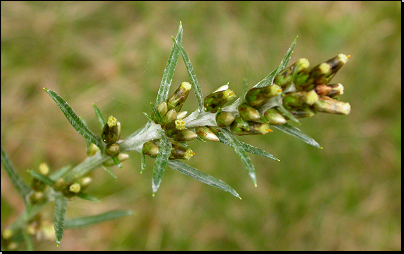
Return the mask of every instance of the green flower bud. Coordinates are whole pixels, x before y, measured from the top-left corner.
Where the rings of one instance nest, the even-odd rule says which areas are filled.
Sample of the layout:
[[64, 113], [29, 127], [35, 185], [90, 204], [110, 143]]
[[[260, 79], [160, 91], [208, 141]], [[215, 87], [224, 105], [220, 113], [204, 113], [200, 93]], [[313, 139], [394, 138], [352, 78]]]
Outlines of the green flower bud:
[[30, 196], [30, 200], [32, 204], [39, 204], [43, 202], [45, 198], [44, 193], [40, 191], [36, 191]]
[[159, 103], [156, 108], [159, 112], [161, 117], [164, 117], [168, 110], [168, 107], [166, 102], [164, 101], [160, 103]]
[[235, 131], [233, 128], [232, 131], [237, 135], [263, 135], [269, 132], [273, 132], [272, 131], [269, 127], [269, 124], [265, 123], [258, 123], [250, 122], [249, 125], [249, 130], [247, 131], [239, 130]]
[[312, 108], [315, 110], [319, 112], [324, 112], [334, 114], [338, 114], [347, 115], [351, 112], [351, 107], [349, 103], [340, 101], [324, 96], [320, 96], [318, 101], [317, 102], [313, 104]]
[[274, 82], [276, 84], [284, 88], [292, 83], [294, 75], [296, 75], [307, 69], [310, 65], [308, 60], [306, 58], [302, 58], [287, 68], [283, 70], [275, 77]]
[[55, 191], [59, 191], [59, 192], [63, 190], [67, 185], [63, 178], [61, 178], [57, 179], [54, 183], [53, 188]]
[[235, 116], [232, 114], [228, 112], [219, 112], [216, 116], [216, 122], [219, 127], [226, 127], [232, 124], [235, 119]]
[[[117, 156], [120, 161], [121, 162], [122, 162], [128, 159], [129, 157], [129, 155], [124, 153], [121, 153]], [[110, 159], [106, 161], [101, 164], [108, 167], [116, 165], [113, 161], [114, 160]]]
[[118, 144], [116, 143], [112, 144], [108, 144], [106, 148], [105, 154], [111, 157], [117, 157], [120, 152], [120, 148]]
[[297, 90], [305, 89], [306, 90], [310, 90], [317, 84], [321, 84], [325, 82], [326, 80], [327, 75], [329, 75], [331, 71], [331, 65], [327, 63], [322, 63], [312, 67], [312, 68], [302, 72], [299, 76], [298, 74], [296, 78], [295, 85]]
[[315, 115], [315, 112], [314, 112], [308, 108], [303, 108], [299, 109], [293, 109], [289, 111], [293, 114], [294, 117], [299, 118], [306, 118], [311, 117]]
[[173, 140], [170, 140], [172, 144], [171, 154], [170, 155], [169, 159], [184, 159], [188, 160], [195, 154], [191, 149], [184, 145], [180, 143]]
[[176, 113], [175, 109], [170, 109], [162, 119], [161, 124], [163, 126], [164, 126], [173, 121], [177, 119], [177, 111]]
[[74, 183], [70, 185], [69, 188], [69, 192], [75, 193], [76, 194], [80, 192], [81, 188], [80, 184], [78, 183]]
[[168, 110], [173, 109], [175, 109], [177, 112], [180, 111], [183, 105], [183, 104], [187, 98], [190, 90], [192, 89], [192, 85], [190, 83], [186, 82], [182, 82], [178, 89], [174, 92], [174, 93], [167, 101], [167, 108]]
[[266, 110], [264, 114], [265, 119], [267, 120], [270, 125], [282, 125], [286, 123], [286, 118], [281, 114], [279, 112], [276, 108], [271, 108], [267, 110]]
[[234, 121], [231, 125], [230, 127], [231, 131], [235, 133], [235, 134], [240, 133], [249, 132], [250, 130], [250, 128], [249, 123], [239, 116], [237, 116]]
[[245, 98], [248, 104], [253, 107], [258, 107], [264, 105], [269, 99], [279, 95], [282, 93], [282, 88], [279, 86], [275, 84], [269, 86], [261, 88], [253, 88], [249, 90], [246, 94]]
[[181, 119], [180, 120], [185, 118], [187, 114], [187, 111], [180, 111], [182, 112], [178, 112], [177, 115], [177, 119]]
[[215, 141], [215, 142], [219, 141], [219, 139], [213, 132], [209, 127], [205, 126], [200, 126], [195, 129], [198, 136], [204, 140], [209, 141]]
[[240, 115], [244, 120], [249, 121], [258, 121], [261, 119], [261, 115], [258, 110], [253, 107], [250, 106], [246, 103], [244, 103], [240, 105], [238, 109]]
[[103, 140], [106, 144], [111, 144], [115, 143], [119, 140], [120, 134], [120, 123], [112, 116], [111, 115], [108, 119], [108, 120], [104, 127], [101, 135]]
[[85, 190], [89, 185], [92, 181], [92, 178], [87, 176], [87, 177], [80, 178], [78, 181], [78, 183], [81, 187], [81, 191]]
[[211, 112], [213, 113], [218, 111], [218, 109], [222, 107], [229, 102], [235, 98], [236, 96], [232, 90], [228, 89], [228, 85], [224, 85], [212, 93], [205, 97], [204, 104], [206, 111]]
[[350, 57], [350, 55], [346, 55], [341, 53], [342, 54], [338, 54], [337, 56], [326, 61], [326, 63], [330, 65], [331, 67], [330, 73], [327, 76], [324, 82], [324, 84], [328, 84], [338, 71], [348, 60]]
[[290, 93], [285, 94], [285, 97], [283, 99], [283, 104], [287, 109], [298, 108], [302, 108], [307, 106], [308, 105], [310, 106], [314, 104], [318, 99], [319, 98], [317, 94], [314, 90], [313, 90], [306, 92], [307, 91], [302, 91]]
[[49, 175], [49, 169], [48, 165], [44, 162], [45, 163], [41, 163], [39, 166], [39, 173], [40, 173], [45, 176]]
[[99, 147], [92, 143], [87, 147], [87, 155], [90, 157], [94, 155], [100, 150]]
[[197, 134], [194, 132], [188, 129], [183, 129], [185, 130], [180, 131], [174, 136], [173, 137], [174, 140], [179, 141], [189, 141], [193, 140], [197, 138]]
[[12, 230], [10, 229], [5, 229], [2, 233], [2, 238], [5, 240], [11, 239], [11, 238], [14, 234]]
[[151, 141], [150, 141], [143, 143], [143, 147], [142, 149], [144, 154], [148, 155], [152, 157], [156, 157], [158, 154], [159, 150], [158, 146], [155, 142]]

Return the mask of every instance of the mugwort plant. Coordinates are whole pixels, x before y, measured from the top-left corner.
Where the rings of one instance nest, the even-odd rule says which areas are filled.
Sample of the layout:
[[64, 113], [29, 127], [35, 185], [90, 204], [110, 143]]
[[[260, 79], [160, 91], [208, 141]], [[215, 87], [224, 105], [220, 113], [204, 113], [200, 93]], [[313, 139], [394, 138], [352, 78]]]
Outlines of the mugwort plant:
[[[296, 38], [278, 67], [252, 88], [248, 89], [246, 80], [240, 97], [236, 95], [226, 84], [204, 97], [190, 61], [182, 45], [183, 30], [181, 22], [166, 66], [155, 103], [151, 103], [151, 113], [146, 115], [148, 122], [141, 128], [124, 139], [120, 139], [121, 124], [115, 117], [109, 116], [106, 121], [97, 106], [93, 104], [95, 114], [101, 128], [95, 133], [88, 128], [85, 123], [63, 99], [54, 91], [44, 88], [45, 92], [54, 100], [75, 130], [85, 138], [88, 157], [80, 164], [72, 168], [68, 166], [51, 173], [46, 163], [40, 165], [38, 171], [28, 170], [29, 174], [33, 177], [30, 185], [24, 182], [16, 172], [2, 147], [1, 150], [1, 161], [12, 182], [23, 198], [26, 208], [24, 213], [2, 233], [2, 245], [7, 249], [16, 249], [18, 242], [25, 241], [28, 249], [33, 249], [31, 235], [48, 239], [54, 238], [59, 246], [65, 229], [94, 224], [132, 214], [132, 211], [114, 211], [90, 217], [67, 219], [65, 217], [68, 201], [76, 197], [91, 201], [99, 200], [84, 191], [92, 180], [87, 174], [96, 169], [102, 167], [114, 177], [116, 177], [107, 167], [115, 165], [122, 168], [122, 161], [129, 158], [128, 152], [136, 151], [141, 153], [141, 173], [145, 168], [145, 155], [155, 158], [152, 180], [153, 197], [159, 188], [166, 166], [170, 167], [201, 182], [227, 192], [241, 199], [238, 193], [226, 183], [200, 171], [182, 162], [191, 159], [195, 154], [188, 143], [193, 140], [220, 142], [232, 147], [243, 163], [255, 187], [257, 183], [255, 168], [247, 153], [251, 153], [280, 161], [271, 154], [237, 139], [236, 135], [266, 135], [274, 128], [293, 136], [315, 147], [322, 148], [316, 141], [286, 122], [300, 123], [298, 119], [312, 117], [318, 112], [334, 114], [348, 115], [351, 109], [350, 104], [336, 99], [345, 91], [341, 83], [330, 83], [338, 71], [349, 59], [350, 55], [340, 54], [322, 63], [312, 66], [306, 58], [302, 58], [287, 67], [296, 43]], [[189, 82], [182, 82], [175, 92], [169, 97], [169, 92], [176, 65], [180, 54], [184, 60], [189, 76]], [[189, 114], [181, 109], [192, 89], [198, 101], [198, 108]], [[46, 204], [55, 201], [55, 207], [53, 226], [51, 222], [41, 217], [40, 212]]]

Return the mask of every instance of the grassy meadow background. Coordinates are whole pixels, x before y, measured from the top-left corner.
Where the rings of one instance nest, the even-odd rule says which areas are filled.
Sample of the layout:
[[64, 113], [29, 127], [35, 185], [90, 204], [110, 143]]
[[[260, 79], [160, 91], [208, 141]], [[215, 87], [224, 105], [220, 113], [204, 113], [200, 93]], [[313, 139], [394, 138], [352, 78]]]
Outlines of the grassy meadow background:
[[[353, 55], [331, 82], [341, 82], [346, 89], [340, 100], [350, 102], [353, 110], [349, 116], [319, 114], [309, 119], [302, 119], [299, 128], [319, 142], [324, 149], [315, 148], [277, 130], [264, 136], [244, 136], [239, 138], [273, 154], [280, 162], [250, 154], [257, 171], [258, 187], [254, 187], [241, 161], [231, 148], [220, 143], [193, 141], [188, 143], [196, 154], [188, 164], [229, 184], [241, 195], [242, 200], [167, 168], [157, 195], [152, 198], [151, 179], [154, 161], [146, 157], [147, 169], [140, 175], [140, 153], [130, 153], [131, 159], [123, 163], [124, 169], [112, 168], [119, 178], [117, 182], [100, 168], [92, 172], [93, 183], [87, 192], [101, 199], [101, 204], [77, 199], [68, 203], [67, 218], [91, 215], [118, 209], [133, 210], [135, 215], [89, 227], [65, 231], [60, 247], [56, 248], [55, 242], [36, 242], [35, 250], [401, 250], [401, 2], [5, 2], [1, 1], [1, 144], [24, 179], [31, 181], [26, 170], [37, 168], [40, 163], [47, 162], [53, 171], [68, 164], [75, 165], [86, 159], [84, 138], [74, 130], [55, 103], [41, 88], [46, 87], [60, 94], [95, 133], [100, 130], [91, 104], [96, 103], [106, 117], [113, 114], [122, 124], [122, 139], [148, 122], [142, 112], [151, 113], [149, 102], [154, 102], [162, 76], [180, 20], [184, 29], [183, 42], [205, 96], [228, 82], [237, 95], [241, 93], [242, 78], [247, 78], [250, 88], [277, 67], [295, 37], [299, 35], [291, 63], [305, 56], [313, 66], [342, 53]], [[2, 168], [1, 173], [1, 230], [5, 229], [24, 209], [22, 201]], [[180, 55], [170, 94], [184, 81], [189, 81], [185, 66]], [[190, 112], [197, 108], [196, 97], [191, 93], [183, 109]], [[53, 218], [53, 204], [49, 204], [43, 216]]]

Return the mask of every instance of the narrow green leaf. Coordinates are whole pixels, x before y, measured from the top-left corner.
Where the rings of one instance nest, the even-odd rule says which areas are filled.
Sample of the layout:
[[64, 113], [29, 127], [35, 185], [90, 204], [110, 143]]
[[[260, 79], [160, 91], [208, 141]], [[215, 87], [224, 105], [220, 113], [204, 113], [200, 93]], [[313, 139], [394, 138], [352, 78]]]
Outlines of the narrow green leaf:
[[67, 119], [70, 123], [76, 130], [80, 134], [87, 140], [92, 143], [93, 143], [99, 147], [101, 151], [104, 151], [104, 146], [102, 142], [100, 137], [94, 134], [80, 119], [70, 106], [55, 92], [54, 91], [43, 88], [58, 105]]
[[145, 159], [145, 154], [142, 148], [141, 155], [141, 169], [140, 173], [143, 174], [141, 173], [145, 170], [146, 166]]
[[54, 181], [53, 181], [48, 177], [41, 174], [32, 170], [27, 170], [31, 175], [32, 176], [39, 181], [51, 187], [53, 187]]
[[[27, 251], [34, 251], [33, 241], [32, 241], [31, 237], [28, 233], [26, 229], [23, 229], [22, 232], [23, 237], [26, 244]], [[3, 251], [3, 248], [2, 249]]]
[[308, 144], [319, 148], [322, 149], [322, 147], [312, 138], [306, 134], [301, 131], [301, 130], [286, 123], [287, 124], [281, 125], [271, 125], [271, 127], [273, 127], [287, 134], [297, 138], [303, 141]]
[[71, 165], [68, 165], [55, 172], [50, 175], [49, 178], [53, 181], [55, 181], [60, 178], [64, 176], [72, 167]]
[[238, 140], [234, 135], [234, 134], [230, 132], [227, 128], [222, 128], [221, 134], [222, 133], [224, 138], [229, 142], [235, 151], [239, 156], [240, 157], [249, 173], [250, 177], [252, 180], [254, 184], [254, 186], [257, 186], [257, 182], [256, 178], [255, 169], [253, 164]]
[[170, 155], [172, 146], [171, 143], [165, 133], [162, 130], [161, 135], [161, 137], [159, 147], [159, 152], [156, 158], [156, 160], [153, 172], [152, 184], [153, 196], [154, 196], [158, 189], [160, 185], [162, 177]]
[[192, 167], [177, 160], [169, 160], [168, 162], [168, 166], [174, 169], [183, 174], [191, 177], [203, 183], [217, 188], [229, 193], [238, 198], [241, 199], [241, 198], [237, 192], [232, 188], [224, 182], [215, 178], [196, 169]]
[[295, 39], [288, 50], [286, 54], [282, 60], [279, 66], [266, 77], [254, 86], [254, 88], [257, 87], [259, 88], [269, 86], [267, 85], [272, 85], [274, 79], [278, 73], [284, 69], [285, 69], [291, 58], [292, 53], [293, 55], [293, 50], [296, 44], [297, 39], [298, 37], [295, 38]]
[[112, 157], [112, 161], [113, 161], [115, 165], [122, 169], [123, 169], [123, 168], [122, 164], [118, 158], [119, 157]]
[[243, 78], [243, 83], [242, 90], [240, 98], [242, 98], [243, 101], [245, 98], [245, 96], [248, 91], [248, 80], [245, 78]]
[[113, 180], [117, 180], [117, 176], [109, 169], [105, 166], [103, 165], [100, 166], [109, 174], [115, 179]]
[[152, 111], [157, 122], [157, 123], [161, 123], [162, 116], [161, 116], [159, 111], [157, 110], [156, 106], [152, 103], [150, 103], [152, 110]]
[[101, 214], [97, 215], [71, 219], [66, 219], [65, 224], [65, 228], [68, 229], [76, 228], [96, 224], [107, 221], [119, 218], [125, 216], [131, 215], [134, 213], [131, 211], [111, 211]]
[[[264, 150], [261, 149], [253, 146], [247, 143], [240, 141], [239, 142], [244, 151], [257, 155], [265, 157], [278, 161], [280, 161], [280, 160]], [[229, 141], [225, 138], [221, 132], [220, 131], [217, 135], [220, 141], [221, 142], [226, 145], [231, 146], [232, 146]]]
[[77, 194], [77, 198], [78, 197], [85, 200], [95, 202], [100, 202], [97, 198], [91, 195], [85, 193], [81, 193], [81, 192]]
[[63, 195], [59, 195], [55, 197], [55, 201], [54, 220], [54, 227], [56, 239], [56, 243], [58, 247], [60, 243], [63, 236], [64, 228], [65, 217], [67, 206], [67, 202]]
[[[163, 76], [158, 93], [155, 106], [156, 106], [160, 103], [167, 100], [172, 80], [179, 55], [179, 51], [178, 47], [174, 44], [171, 50], [169, 58], [164, 71]], [[181, 21], [179, 27], [176, 37], [176, 40], [180, 42], [181, 44], [183, 32]]]
[[12, 183], [19, 193], [23, 198], [25, 204], [27, 204], [27, 196], [30, 194], [31, 190], [23, 181], [15, 170], [11, 162], [1, 146], [1, 161], [3, 165], [5, 170], [9, 177]]
[[191, 83], [192, 86], [195, 94], [197, 98], [199, 106], [199, 110], [200, 112], [204, 112], [204, 100], [201, 88], [198, 81], [195, 73], [194, 73], [192, 65], [185, 51], [180, 42], [172, 38], [175, 43], [175, 44], [179, 49], [187, 69]]
[[96, 116], [102, 130], [104, 128], [105, 124], [106, 123], [102, 114], [98, 107], [93, 103], [93, 108], [95, 112]]

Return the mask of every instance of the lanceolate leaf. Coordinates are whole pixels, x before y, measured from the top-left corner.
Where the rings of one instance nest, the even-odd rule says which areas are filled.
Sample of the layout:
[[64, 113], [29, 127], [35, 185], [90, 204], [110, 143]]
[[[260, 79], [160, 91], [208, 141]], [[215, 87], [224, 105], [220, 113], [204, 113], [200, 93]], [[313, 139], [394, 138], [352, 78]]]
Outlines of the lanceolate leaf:
[[192, 65], [184, 49], [181, 44], [182, 43], [178, 41], [173, 38], [173, 42], [174, 41], [176, 46], [179, 47], [180, 51], [181, 54], [185, 63], [189, 76], [191, 80], [191, 84], [192, 86], [198, 101], [199, 106], [199, 110], [200, 112], [204, 112], [204, 100], [203, 96], [202, 91], [201, 89], [195, 73], [194, 73]]
[[117, 181], [117, 176], [107, 167], [101, 164], [101, 166], [107, 173], [111, 175], [114, 179], [115, 180]]
[[112, 161], [113, 161], [115, 165], [122, 169], [123, 169], [122, 163], [120, 161], [118, 157], [112, 157]]
[[[178, 60], [179, 55], [179, 51], [178, 47], [174, 44], [170, 53], [170, 54], [166, 67], [164, 71], [163, 76], [160, 87], [158, 93], [156, 102], [155, 106], [156, 106], [160, 103], [167, 100], [168, 99], [168, 95], [170, 88], [176, 65]], [[176, 36], [176, 39], [180, 44], [182, 40], [183, 31], [181, 21], [180, 23], [178, 31], [178, 32]]]
[[95, 104], [93, 102], [93, 107], [98, 121], [100, 125], [101, 129], [103, 129], [106, 122], [105, 121], [103, 116], [101, 112]]
[[153, 103], [150, 103], [152, 110], [152, 111], [157, 122], [158, 123], [160, 123], [162, 118], [162, 117], [156, 107]]
[[60, 178], [64, 176], [72, 167], [69, 165], [66, 166], [51, 174], [49, 177], [52, 181], [55, 181]]
[[65, 198], [61, 195], [57, 195], [55, 199], [54, 221], [54, 227], [56, 239], [56, 243], [58, 247], [60, 243], [63, 235], [64, 230], [65, 214], [66, 214], [67, 202]]
[[[247, 143], [240, 141], [239, 142], [239, 143], [244, 150], [244, 151], [257, 155], [265, 157], [278, 161], [281, 161], [275, 157], [271, 154], [263, 150], [253, 146]], [[217, 135], [219, 138], [220, 142], [221, 142], [229, 146], [233, 146], [230, 143], [224, 136], [220, 131]]]
[[301, 124], [299, 120], [296, 118], [295, 118], [293, 114], [286, 109], [285, 109], [283, 105], [280, 105], [275, 108], [285, 117], [298, 124]]
[[107, 221], [119, 218], [125, 216], [131, 215], [134, 213], [131, 211], [112, 211], [101, 214], [92, 216], [70, 219], [66, 219], [65, 224], [65, 228], [68, 229], [81, 227], [96, 224]]
[[156, 160], [153, 172], [152, 184], [153, 196], [154, 196], [158, 189], [160, 185], [162, 177], [170, 155], [171, 151], [171, 143], [165, 133], [162, 130], [159, 148], [159, 152], [156, 158]]
[[81, 192], [77, 194], [78, 197], [85, 200], [95, 202], [100, 202], [97, 198], [91, 195], [83, 193], [82, 194]]
[[237, 192], [232, 188], [228, 185], [222, 181], [215, 178], [196, 169], [192, 167], [177, 160], [169, 160], [167, 165], [181, 173], [191, 177], [201, 182], [217, 188], [227, 192], [240, 199], [242, 199], [241, 198]]
[[273, 127], [287, 134], [297, 138], [303, 141], [308, 144], [319, 148], [322, 149], [322, 147], [312, 138], [306, 134], [301, 131], [301, 130], [286, 123], [287, 124], [281, 125], [271, 125], [271, 127]]
[[291, 45], [283, 59], [278, 67], [273, 71], [266, 77], [254, 86], [259, 88], [269, 86], [267, 85], [272, 85], [272, 83], [277, 74], [284, 69], [285, 69], [291, 58], [292, 53], [293, 55], [293, 50], [296, 44], [297, 38], [298, 38], [297, 36]]
[[88, 141], [97, 145], [100, 149], [102, 151], [104, 150], [104, 146], [102, 142], [100, 137], [94, 134], [80, 119], [70, 106], [55, 92], [54, 91], [43, 88], [58, 105], [67, 119], [74, 128]]
[[26, 202], [27, 204], [27, 197], [31, 191], [31, 190], [23, 181], [20, 177], [15, 170], [8, 157], [4, 151], [2, 147], [1, 148], [1, 161], [3, 164], [5, 170], [14, 186], [23, 198], [25, 204]]
[[251, 178], [255, 186], [257, 186], [257, 182], [256, 178], [255, 169], [253, 164], [243, 148], [240, 143], [234, 135], [234, 134], [229, 131], [229, 130], [225, 128], [221, 128], [224, 139], [226, 139], [231, 145], [239, 156], [243, 162], [245, 166], [248, 171]]
[[54, 181], [49, 178], [48, 177], [41, 174], [37, 172], [31, 170], [27, 170], [31, 175], [32, 176], [36, 179], [45, 184], [51, 187], [53, 187]]

